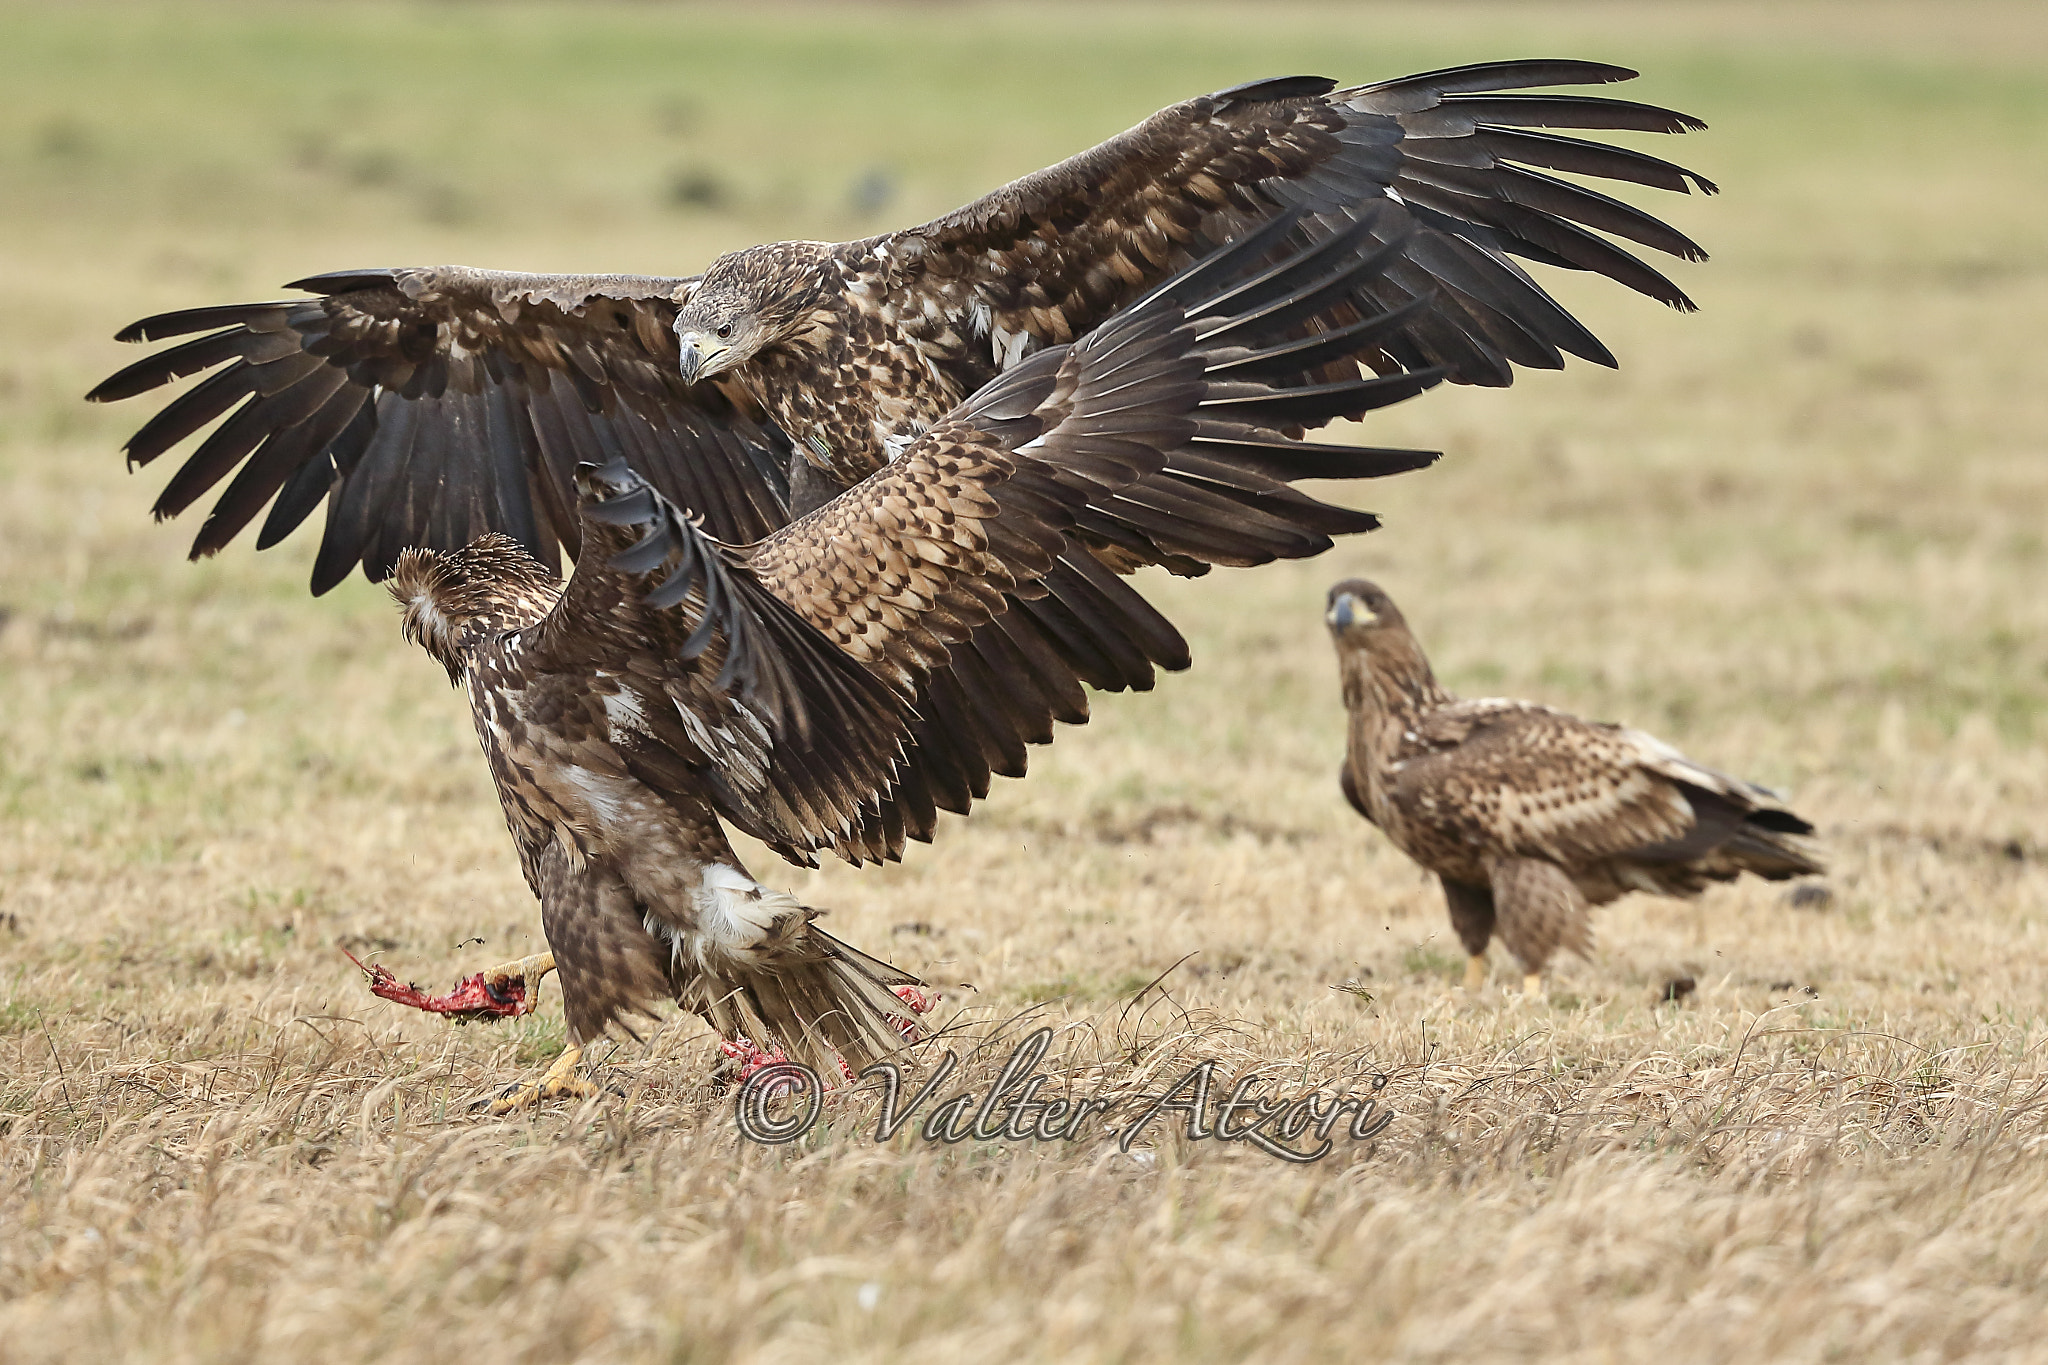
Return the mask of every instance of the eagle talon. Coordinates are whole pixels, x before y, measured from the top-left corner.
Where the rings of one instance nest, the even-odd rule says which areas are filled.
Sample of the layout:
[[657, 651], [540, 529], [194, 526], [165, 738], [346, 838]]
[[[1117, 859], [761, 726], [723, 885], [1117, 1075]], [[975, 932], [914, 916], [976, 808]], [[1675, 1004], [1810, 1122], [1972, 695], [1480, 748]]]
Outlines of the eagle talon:
[[487, 992], [497, 989], [512, 993], [508, 988], [516, 982], [522, 990], [533, 993], [533, 1001], [528, 1010], [537, 1006], [539, 982], [556, 968], [552, 951], [534, 954], [487, 969], [479, 974]]
[[[582, 1060], [582, 1047], [572, 1044], [563, 1051], [540, 1078], [511, 1087], [488, 1103], [489, 1113], [495, 1116], [507, 1115], [524, 1108], [537, 1108], [543, 1101], [559, 1098], [586, 1099], [597, 1098], [607, 1093], [607, 1089], [577, 1073]], [[477, 1108], [486, 1103], [479, 1100]]]

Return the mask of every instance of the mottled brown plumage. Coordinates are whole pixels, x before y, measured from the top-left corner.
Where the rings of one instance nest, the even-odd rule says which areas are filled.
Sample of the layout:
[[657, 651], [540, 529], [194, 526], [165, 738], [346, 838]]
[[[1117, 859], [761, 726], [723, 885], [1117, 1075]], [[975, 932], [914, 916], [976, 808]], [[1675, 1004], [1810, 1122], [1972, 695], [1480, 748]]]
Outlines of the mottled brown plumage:
[[1524, 966], [1531, 989], [1556, 949], [1588, 953], [1592, 931], [1586, 911], [1633, 890], [1684, 897], [1747, 872], [1774, 880], [1822, 872], [1811, 825], [1764, 789], [1703, 767], [1641, 730], [1587, 721], [1535, 703], [1504, 699], [1460, 700], [1441, 687], [1399, 610], [1376, 584], [1351, 579], [1332, 588], [1326, 618], [1336, 647], [1350, 728], [1340, 784], [1352, 805], [1443, 884], [1452, 924], [1474, 962], [1468, 985], [1483, 979], [1483, 953], [1496, 932]]
[[[1657, 158], [1529, 128], [1687, 130], [1699, 124], [1671, 111], [1606, 98], [1505, 93], [1517, 87], [1621, 81], [1634, 73], [1592, 62], [1492, 62], [1341, 90], [1319, 77], [1263, 81], [1180, 103], [1101, 145], [924, 225], [853, 243], [783, 242], [721, 257], [699, 278], [507, 275], [458, 267], [342, 272], [301, 281], [318, 299], [169, 313], [130, 326], [129, 341], [206, 334], [130, 365], [90, 395], [116, 400], [213, 368], [130, 440], [130, 460], [146, 464], [234, 408], [173, 477], [156, 510], [172, 516], [233, 475], [193, 546], [213, 553], [268, 506], [258, 547], [275, 543], [327, 502], [313, 588], [324, 592], [358, 564], [376, 581], [407, 544], [453, 550], [487, 529], [506, 532], [551, 566], [578, 549], [570, 470], [620, 456], [722, 541], [753, 541], [870, 475], [993, 379], [1074, 340], [1221, 242], [1277, 222], [1266, 259], [1335, 239], [1380, 257], [1276, 331], [1314, 349], [1237, 375], [1254, 385], [1334, 385], [1349, 401], [1304, 400], [1289, 421], [1245, 425], [1219, 400], [1160, 466], [1126, 488], [1093, 491], [1069, 521], [1052, 569], [951, 650], [917, 699], [911, 806], [965, 812], [998, 775], [1023, 776], [1029, 746], [1088, 716], [1087, 689], [1142, 690], [1189, 661], [1186, 641], [1122, 579], [1147, 564], [1185, 575], [1313, 555], [1377, 520], [1299, 491], [1300, 480], [1373, 478], [1426, 463], [1428, 452], [1303, 445], [1286, 438], [1405, 393], [1418, 373], [1503, 385], [1516, 365], [1556, 367], [1568, 352], [1609, 364], [1613, 357], [1510, 258], [1597, 271], [1678, 308], [1690, 301], [1602, 231], [1692, 259], [1700, 249], [1650, 216], [1531, 167], [1613, 178], [1679, 191], [1711, 185]], [[1389, 376], [1387, 390], [1350, 385], [1363, 367]]]
[[[632, 535], [597, 519], [581, 528], [592, 549], [567, 585], [508, 537], [492, 533], [456, 552], [408, 549], [399, 556], [388, 586], [405, 608], [405, 629], [463, 686], [561, 981], [572, 1048], [673, 998], [729, 1035], [742, 1034], [834, 1074], [840, 1057], [858, 1068], [899, 1040], [892, 1018], [912, 1015], [891, 991], [916, 980], [841, 943], [811, 924], [818, 912], [752, 882], [729, 844], [716, 813], [736, 800], [796, 805], [842, 819], [846, 781], [886, 782], [904, 720], [899, 701], [752, 586], [740, 581], [664, 610], [649, 606], [636, 578], [611, 566]], [[854, 743], [821, 751], [807, 740], [850, 732]], [[620, 490], [586, 475], [585, 486], [606, 497]], [[721, 578], [717, 566], [705, 566], [704, 583]], [[690, 644], [700, 626], [715, 636]]]
[[[1299, 248], [1371, 217], [1374, 243], [1398, 246], [1395, 260], [1345, 300], [1344, 322], [1414, 307], [1396, 333], [1369, 336], [1340, 355], [1384, 369], [1442, 366], [1459, 382], [1507, 384], [1514, 364], [1556, 367], [1566, 352], [1612, 364], [1609, 353], [1507, 258], [1508, 254], [1600, 272], [1677, 308], [1693, 306], [1676, 286], [1581, 224], [1693, 260], [1705, 254], [1685, 235], [1608, 197], [1525, 168], [1543, 166], [1684, 190], [1714, 188], [1698, 176], [1651, 157], [1517, 127], [1630, 128], [1671, 133], [1701, 126], [1677, 113], [1616, 100], [1496, 93], [1514, 87], [1627, 80], [1636, 73], [1588, 62], [1495, 62], [1340, 90], [1319, 77], [1263, 81], [1179, 103], [1105, 143], [920, 226], [846, 244], [782, 243], [736, 251], [712, 263], [676, 316], [688, 376], [741, 375], [811, 462], [841, 487], [880, 466], [904, 439], [1036, 349], [1072, 341], [1211, 246], [1290, 209], [1301, 214], [1285, 245]], [[840, 387], [828, 403], [818, 398], [827, 376]]]
[[1151, 478], [1222, 409], [1247, 436], [1314, 453], [1273, 430], [1325, 405], [1379, 401], [1427, 386], [1428, 375], [1279, 388], [1246, 378], [1247, 366], [1288, 371], [1301, 349], [1269, 306], [1311, 281], [1341, 286], [1374, 265], [1341, 242], [1264, 269], [1256, 236], [1212, 255], [1072, 346], [1051, 347], [986, 385], [878, 471], [819, 508], [747, 546], [713, 538], [622, 460], [578, 466], [581, 558], [566, 585], [510, 538], [492, 533], [455, 552], [410, 548], [396, 558], [390, 587], [406, 608], [406, 631], [462, 682], [563, 983], [572, 1048], [546, 1084], [561, 1085], [584, 1041], [667, 997], [699, 1011], [723, 1032], [781, 1046], [819, 1065], [835, 1055], [859, 1066], [892, 1040], [893, 989], [914, 982], [815, 929], [812, 911], [753, 882], [732, 854], [721, 819], [801, 862], [823, 848], [856, 862], [896, 855], [905, 838], [930, 835], [926, 703], [962, 646], [1045, 592], [1081, 514]]
[[[317, 300], [197, 309], [145, 319], [120, 333], [127, 341], [207, 334], [131, 366], [93, 390], [95, 400], [121, 399], [218, 366], [212, 378], [168, 407], [128, 444], [131, 461], [146, 464], [233, 407], [237, 412], [176, 474], [156, 510], [173, 516], [240, 467], [194, 545], [195, 555], [216, 551], [275, 498], [260, 541], [272, 544], [329, 501], [315, 590], [323, 592], [359, 561], [379, 580], [402, 544], [454, 549], [485, 528], [512, 534], [544, 562], [575, 537], [568, 472], [577, 461], [622, 455], [723, 537], [749, 539], [787, 519], [793, 466], [805, 510], [867, 473], [991, 378], [1043, 347], [1068, 343], [1215, 245], [1289, 209], [1299, 213], [1284, 246], [1298, 247], [1360, 224], [1391, 253], [1385, 269], [1355, 283], [1333, 322], [1397, 315], [1324, 359], [1334, 379], [1358, 359], [1383, 370], [1443, 366], [1454, 381], [1506, 384], [1515, 365], [1557, 366], [1566, 352], [1612, 364], [1612, 357], [1508, 257], [1594, 270], [1677, 307], [1691, 307], [1682, 292], [1588, 227], [1696, 259], [1693, 242], [1640, 211], [1528, 168], [1544, 167], [1685, 191], [1710, 184], [1652, 156], [1524, 128], [1620, 128], [1679, 133], [1700, 126], [1682, 114], [1609, 98], [1501, 93], [1517, 87], [1619, 81], [1635, 73], [1592, 62], [1485, 63], [1340, 90], [1319, 77], [1264, 81], [1182, 102], [1092, 149], [922, 226], [852, 243], [785, 242], [731, 254], [697, 277], [515, 275], [456, 267], [336, 272], [299, 281]], [[1099, 508], [1087, 540], [1185, 571], [1319, 551], [1330, 529], [1363, 529], [1312, 498], [1278, 496], [1294, 478], [1371, 476], [1331, 458], [1310, 472], [1267, 455], [1236, 461], [1216, 453], [1160, 471], [1165, 496], [1214, 516], [1255, 505], [1296, 532], [1204, 551], [1146, 540], [1174, 519]]]
[[[914, 709], [894, 787], [846, 832], [793, 831], [769, 840], [787, 852], [822, 846], [852, 860], [895, 856], [905, 838], [927, 838], [940, 808], [961, 808], [984, 791], [990, 765], [963, 779], [963, 749], [995, 754], [1028, 738], [1017, 720], [1054, 715], [1062, 686], [1123, 663], [1155, 645], [1155, 612], [1116, 578], [1077, 576], [1076, 565], [1100, 565], [1074, 544], [1074, 531], [1100, 507], [1139, 497], [1171, 460], [1208, 439], [1226, 437], [1307, 462], [1332, 449], [1289, 439], [1284, 429], [1323, 411], [1391, 403], [1436, 381], [1430, 373], [1291, 386], [1278, 382], [1317, 360], [1293, 333], [1304, 316], [1271, 306], [1325, 286], [1340, 288], [1381, 265], [1356, 239], [1337, 239], [1267, 268], [1265, 244], [1254, 235], [1210, 256], [1074, 345], [1047, 348], [986, 384], [905, 448], [889, 465], [747, 550], [745, 565], [837, 646], [898, 688]], [[1055, 596], [1062, 583], [1078, 583], [1088, 591]]]

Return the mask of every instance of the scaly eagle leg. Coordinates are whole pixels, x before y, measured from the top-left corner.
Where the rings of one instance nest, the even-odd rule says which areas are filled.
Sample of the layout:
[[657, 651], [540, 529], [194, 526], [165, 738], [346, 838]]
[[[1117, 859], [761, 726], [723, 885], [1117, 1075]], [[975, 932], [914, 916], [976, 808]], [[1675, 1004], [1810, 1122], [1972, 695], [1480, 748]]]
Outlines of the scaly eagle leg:
[[515, 1087], [490, 1104], [489, 1113], [503, 1115], [556, 1098], [592, 1099], [603, 1092], [598, 1085], [578, 1073], [584, 1050], [580, 1044], [569, 1044], [538, 1080]]
[[1541, 973], [1535, 972], [1525, 974], [1522, 993], [1525, 998], [1531, 999], [1539, 997], [1542, 993], [1542, 978]]
[[1467, 992], [1476, 994], [1484, 988], [1488, 976], [1485, 953], [1469, 955], [1463, 985]]

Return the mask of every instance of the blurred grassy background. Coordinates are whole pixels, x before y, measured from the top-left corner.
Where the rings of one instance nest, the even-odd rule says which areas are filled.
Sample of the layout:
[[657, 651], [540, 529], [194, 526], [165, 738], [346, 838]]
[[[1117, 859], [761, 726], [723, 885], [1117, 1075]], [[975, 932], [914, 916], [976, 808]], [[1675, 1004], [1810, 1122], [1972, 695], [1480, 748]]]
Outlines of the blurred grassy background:
[[[2048, 786], [2039, 762], [2048, 689], [2048, 392], [2037, 372], [2048, 299], [2048, 18], [2033, 4], [1664, 4], [773, 6], [0, 3], [0, 1058], [0, 1357], [102, 1352], [209, 1360], [294, 1347], [412, 1359], [497, 1323], [511, 1355], [851, 1354], [968, 1342], [1071, 1357], [1231, 1356], [1312, 1311], [1303, 1346], [1502, 1356], [1639, 1339], [1670, 1358], [2021, 1349], [2046, 1300], [2029, 1117], [1964, 1140], [1961, 1116], [2039, 1084]], [[1681, 318], [1604, 283], [1545, 276], [1624, 361], [1419, 398], [1369, 424], [1370, 440], [1444, 448], [1442, 466], [1357, 493], [1389, 526], [1313, 562], [1152, 586], [1195, 645], [1196, 669], [1143, 698], [1108, 698], [974, 817], [884, 872], [753, 870], [835, 910], [834, 931], [1006, 1010], [1053, 995], [1086, 1020], [1192, 950], [1176, 999], [1242, 1022], [1240, 1056], [1362, 1049], [1395, 1073], [1399, 1122], [1379, 1149], [1299, 1173], [1183, 1149], [1121, 1175], [1092, 1157], [875, 1150], [841, 1135], [788, 1168], [733, 1145], [724, 1112], [695, 1089], [706, 1041], [691, 1022], [613, 1063], [654, 1098], [632, 1112], [473, 1128], [462, 1110], [559, 1041], [558, 1014], [459, 1034], [370, 1002], [332, 943], [369, 947], [423, 983], [530, 948], [538, 931], [460, 702], [363, 583], [307, 599], [311, 540], [184, 565], [192, 525], [150, 525], [160, 471], [124, 475], [117, 449], [148, 407], [88, 408], [78, 395], [134, 354], [110, 334], [148, 311], [274, 295], [281, 280], [354, 265], [433, 263], [686, 274], [721, 250], [782, 236], [846, 237], [922, 220], [1200, 91], [1294, 70], [1354, 80], [1524, 54], [1598, 57], [1646, 71], [1624, 94], [1705, 116], [1708, 134], [1645, 144], [1720, 181], [1720, 199], [1645, 198], [1716, 254], [1671, 272], [1704, 309]], [[1600, 949], [1535, 1013], [1447, 990], [1459, 963], [1435, 893], [1345, 809], [1333, 783], [1342, 730], [1319, 614], [1323, 586], [1351, 572], [1383, 580], [1459, 691], [1524, 695], [1653, 728], [1705, 760], [1789, 788], [1838, 849], [1832, 907], [1795, 913], [1765, 886], [1718, 889], [1699, 907], [1634, 899], [1600, 915]], [[1808, 1261], [1745, 1260], [1828, 1188], [1830, 1206], [1888, 1209], [1890, 1221], [1809, 1227]], [[1999, 1289], [1966, 1303], [1899, 1248], [1940, 1231]], [[1815, 1077], [1765, 1123], [1728, 1129], [1763, 1065]], [[1454, 1276], [1510, 1309], [1443, 1318], [1426, 1287]], [[1545, 1077], [1463, 1112], [1442, 1077]], [[1951, 1118], [1844, 1117], [1877, 1086]], [[1571, 1112], [1598, 1114], [1550, 1145], [1499, 1136]], [[678, 1309], [672, 1277], [693, 1265], [727, 1298]], [[1607, 1168], [1592, 1154], [1663, 1143], [1676, 1164]], [[1419, 1249], [1399, 1275], [1355, 1247], [1389, 1238]], [[633, 1181], [675, 1156], [694, 1193]], [[852, 1306], [863, 1278], [889, 1285], [890, 1314]], [[1737, 1188], [1765, 1231], [1717, 1221]], [[1189, 1297], [1217, 1263], [1240, 1267], [1216, 1298]], [[1684, 1008], [1659, 1006], [1666, 978], [1698, 978]], [[1607, 1100], [1647, 1066], [1664, 1080]]]

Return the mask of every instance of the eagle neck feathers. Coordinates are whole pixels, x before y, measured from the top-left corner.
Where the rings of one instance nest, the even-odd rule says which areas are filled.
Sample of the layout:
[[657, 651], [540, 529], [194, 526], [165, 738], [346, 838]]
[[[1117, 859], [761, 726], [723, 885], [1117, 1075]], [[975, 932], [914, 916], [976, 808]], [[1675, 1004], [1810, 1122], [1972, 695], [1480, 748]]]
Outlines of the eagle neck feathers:
[[1396, 732], [1411, 728], [1426, 712], [1455, 701], [1456, 697], [1439, 684], [1425, 655], [1411, 636], [1404, 631], [1383, 640], [1376, 648], [1347, 650], [1343, 658], [1343, 688], [1346, 707], [1357, 714], [1375, 716]]
[[857, 483], [889, 463], [896, 448], [950, 411], [967, 392], [949, 366], [961, 343], [943, 316], [926, 317], [916, 293], [909, 296], [912, 312], [887, 284], [887, 270], [870, 255], [845, 254], [823, 261], [809, 311], [784, 324], [782, 338], [750, 359], [748, 377], [757, 398], [792, 438], [804, 459], [844, 487]]
[[562, 592], [561, 580], [510, 537], [492, 532], [453, 552], [411, 547], [400, 553], [386, 586], [404, 609], [404, 633], [445, 667], [452, 683], [460, 683], [477, 649], [486, 641], [534, 625], [550, 611]]

